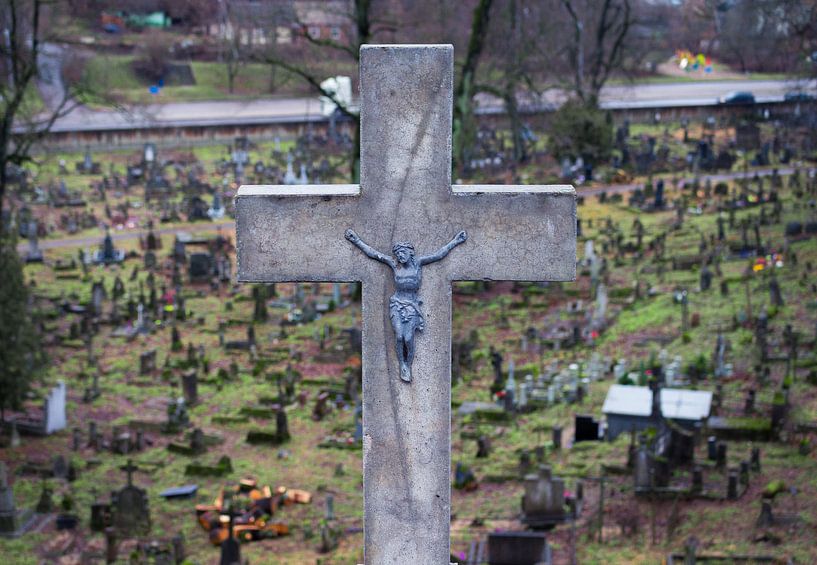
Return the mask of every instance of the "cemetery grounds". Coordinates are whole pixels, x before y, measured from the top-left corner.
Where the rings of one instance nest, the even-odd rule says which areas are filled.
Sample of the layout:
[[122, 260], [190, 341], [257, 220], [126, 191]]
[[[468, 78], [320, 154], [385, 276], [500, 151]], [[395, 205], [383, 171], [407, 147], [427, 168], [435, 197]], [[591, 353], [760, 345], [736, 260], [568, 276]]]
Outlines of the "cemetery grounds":
[[[629, 194], [607, 190], [606, 199], [579, 186], [581, 228], [577, 282], [564, 284], [460, 283], [455, 287], [453, 342], [472, 345], [452, 391], [452, 470], [460, 462], [475, 473], [477, 490], [452, 489], [452, 555], [462, 560], [471, 543], [498, 529], [518, 529], [523, 484], [519, 472], [520, 453], [542, 447], [545, 461], [572, 491], [576, 479], [584, 477], [585, 504], [575, 525], [563, 524], [548, 534], [556, 563], [569, 563], [573, 551], [579, 563], [656, 563], [694, 534], [703, 552], [791, 557], [798, 563], [816, 562], [817, 466], [814, 431], [798, 431], [794, 424], [817, 422], [815, 333], [817, 245], [813, 236], [783, 245], [786, 223], [806, 220], [815, 191], [791, 189], [786, 178], [777, 194], [784, 204], [781, 219], [758, 227], [762, 238], [778, 256], [760, 269], [754, 257], [725, 257], [709, 291], [699, 291], [699, 263], [673, 271], [667, 261], [698, 254], [701, 239], [717, 233], [717, 196], [704, 197], [704, 189], [677, 189], [665, 174], [667, 202], [685, 195], [687, 211], [679, 228], [675, 209], [646, 213], [628, 204]], [[44, 438], [24, 436], [20, 447], [0, 447], [0, 459], [9, 464], [17, 508], [35, 507], [43, 485], [35, 473], [16, 474], [25, 466], [47, 466], [58, 453], [73, 463], [77, 473], [75, 481], [47, 479], [57, 502], [69, 493], [81, 522], [75, 531], [57, 532], [53, 522], [14, 540], [0, 540], [0, 552], [8, 563], [78, 562], [82, 552], [104, 554], [104, 536], [89, 530], [90, 504], [126, 483], [121, 467], [131, 458], [138, 467], [133, 483], [148, 490], [152, 527], [149, 539], [166, 540], [181, 531], [189, 563], [215, 563], [219, 554], [197, 522], [193, 505], [211, 503], [222, 485], [251, 475], [261, 484], [310, 491], [312, 502], [284, 507], [274, 516], [289, 525], [289, 536], [242, 544], [242, 556], [254, 563], [357, 563], [362, 560], [363, 518], [361, 451], [354, 441], [354, 406], [348, 399], [317, 422], [312, 415], [319, 392], [343, 393], [346, 376], [360, 373], [360, 357], [343, 330], [361, 325], [356, 285], [342, 285], [343, 304], [334, 304], [332, 284], [302, 285], [305, 302], [325, 304], [328, 310], [311, 323], [280, 324], [298, 298], [295, 285], [278, 284], [267, 302], [267, 322], [256, 321], [252, 285], [191, 283], [184, 272], [185, 321], [172, 321], [178, 312], [167, 308], [166, 320], [132, 340], [111, 336], [114, 327], [104, 323], [92, 342], [97, 367], [89, 366], [85, 341], [70, 330], [80, 316], [62, 311], [59, 304], [89, 305], [94, 280], [111, 289], [118, 275], [128, 294], [118, 303], [124, 318], [127, 298], [150, 294], [138, 238], [114, 240], [129, 256], [122, 265], [55, 270], [56, 260], [69, 264], [80, 248], [96, 249], [105, 234], [95, 227], [69, 235], [57, 228], [39, 241], [82, 239], [82, 246], [44, 248], [45, 262], [25, 266], [37, 309], [47, 317], [43, 328], [51, 365], [42, 394], [60, 378], [68, 385], [68, 429]], [[600, 415], [616, 359], [626, 359], [635, 379], [644, 383], [661, 350], [683, 357], [683, 368], [703, 367], [697, 388], [713, 390], [712, 359], [718, 331], [726, 336], [732, 375], [720, 378], [724, 399], [740, 402], [751, 387], [760, 401], [770, 400], [783, 384], [787, 363], [772, 363], [769, 381], [759, 381], [754, 330], [745, 320], [747, 310], [769, 313], [772, 348], [783, 351], [782, 328], [789, 323], [801, 337], [802, 348], [790, 386], [791, 410], [779, 441], [729, 441], [729, 467], [736, 466], [758, 444], [762, 453], [762, 471], [752, 474], [748, 490], [736, 501], [637, 500], [627, 462], [629, 433], [612, 442], [585, 442], [571, 446], [574, 414]], [[490, 347], [503, 353], [503, 373], [513, 359], [517, 381], [561, 371], [575, 362], [584, 376], [594, 353], [605, 363], [604, 377], [591, 383], [581, 403], [560, 402], [537, 410], [507, 414], [499, 410], [494, 419], [458, 415], [457, 408], [470, 401], [493, 402]], [[560, 326], [568, 332], [596, 307], [588, 267], [581, 261], [587, 239], [594, 239], [597, 254], [607, 260], [605, 279], [609, 297], [603, 330], [575, 346], [554, 348]], [[210, 239], [220, 233], [234, 244], [230, 219], [200, 224], [176, 221], [153, 226], [162, 242], [153, 281], [161, 303], [160, 287], [172, 288], [172, 253], [177, 229]], [[89, 185], [103, 175], [59, 174], [57, 163], [82, 161], [81, 154], [45, 154], [38, 162], [36, 181], [64, 178], [68, 190], [82, 196], [97, 218], [105, 219], [104, 205]], [[124, 456], [86, 447], [87, 427], [92, 420], [106, 438], [114, 428], [148, 422], [145, 449]], [[279, 446], [247, 443], [251, 430], [274, 430], [278, 381], [297, 374], [296, 394], [308, 393], [303, 406], [293, 397], [286, 408], [291, 439]], [[228, 213], [236, 186], [214, 170], [226, 151], [221, 146], [159, 148], [160, 158], [202, 162], [204, 181], [223, 187]], [[181, 396], [180, 376], [198, 364], [198, 403], [188, 409], [191, 426], [176, 434], [161, 434], [169, 400]], [[110, 209], [123, 209], [124, 227], [112, 232], [145, 235], [147, 212], [138, 183], [126, 193], [107, 195]], [[785, 525], [756, 528], [763, 490], [773, 481], [783, 481], [786, 490], [775, 500], [775, 511], [795, 518]], [[194, 457], [168, 451], [168, 442], [182, 442], [195, 426], [214, 439], [204, 454]], [[333, 495], [339, 546], [330, 552], [320, 552], [324, 500]], [[213, 466], [224, 454], [230, 458], [233, 471], [221, 477], [188, 477], [184, 472], [192, 461]], [[553, 182], [553, 165], [536, 160], [516, 172], [523, 182]], [[139, 160], [139, 150], [93, 154], [104, 172]], [[194, 499], [165, 500], [157, 495], [166, 488], [192, 483], [200, 487]], [[634, 218], [644, 226], [642, 251], [615, 253], [611, 241], [635, 242]], [[659, 269], [647, 243], [666, 231], [665, 269]], [[244, 341], [252, 324], [258, 352], [220, 347], [220, 325], [225, 343]], [[726, 241], [741, 241], [740, 221], [758, 213], [756, 207], [737, 211]], [[31, 204], [35, 216], [43, 223], [58, 226], [60, 210]], [[158, 367], [148, 375], [139, 375], [139, 354], [156, 349]], [[673, 296], [678, 288], [688, 288], [689, 326], [682, 329], [682, 309]], [[786, 304], [770, 304], [769, 272], [774, 271]], [[100, 396], [87, 404], [81, 398], [98, 370]], [[742, 417], [734, 425], [756, 430], [767, 426], [764, 418]], [[477, 459], [475, 437], [490, 437], [491, 455]], [[599, 521], [599, 487], [592, 477], [606, 476], [604, 516]], [[269, 158], [272, 143], [251, 148], [251, 161]], [[686, 153], [675, 123], [670, 144], [673, 153]], [[79, 427], [84, 437], [79, 451], [72, 450], [71, 428]], [[171, 351], [171, 324], [176, 323], [183, 348]], [[563, 426], [563, 448], [553, 448], [551, 429]], [[342, 157], [330, 157], [339, 172], [323, 182], [342, 182]], [[118, 557], [125, 562], [136, 542], [123, 540]], [[725, 487], [726, 475], [715, 470], [706, 481]], [[663, 126], [638, 126], [638, 133], [662, 134]], [[706, 459], [706, 442], [699, 442], [695, 458]], [[481, 173], [502, 183], [503, 173]], [[727, 179], [728, 191], [740, 190], [735, 181]], [[728, 285], [728, 296], [719, 291], [722, 279]], [[522, 339], [533, 326], [536, 337]]]

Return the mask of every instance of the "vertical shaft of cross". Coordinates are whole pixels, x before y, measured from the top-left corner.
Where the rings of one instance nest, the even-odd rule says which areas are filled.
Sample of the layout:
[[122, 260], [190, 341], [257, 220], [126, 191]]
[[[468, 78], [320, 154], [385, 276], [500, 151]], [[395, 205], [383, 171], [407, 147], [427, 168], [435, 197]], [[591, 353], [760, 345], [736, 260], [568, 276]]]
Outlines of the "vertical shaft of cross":
[[[446, 267], [434, 264], [424, 268], [419, 298], [426, 328], [417, 334], [411, 384], [401, 380], [388, 304], [394, 290], [393, 275], [383, 264], [379, 276], [363, 281], [363, 413], [364, 433], [365, 563], [370, 564], [403, 563], [441, 564], [449, 562], [450, 480], [450, 366], [451, 288]], [[429, 242], [426, 236], [427, 208], [448, 197], [450, 178], [452, 51], [451, 46], [371, 46], [361, 50], [361, 85], [362, 135], [361, 191], [364, 199], [376, 193], [372, 206], [389, 221], [359, 227], [382, 242], [413, 241], [421, 244], [417, 254], [427, 253], [447, 241]]]
[[[361, 186], [243, 186], [236, 197], [238, 275], [241, 282], [327, 281], [363, 281], [363, 390], [364, 546], [366, 564], [413, 563], [434, 565], [449, 563], [450, 477], [450, 416], [451, 280], [572, 280], [575, 276], [576, 203], [574, 190], [567, 186], [487, 186], [451, 187], [451, 118], [453, 87], [453, 50], [450, 45], [400, 46], [362, 46], [361, 51]], [[404, 369], [413, 352], [410, 382]], [[412, 248], [419, 262], [410, 262]]]

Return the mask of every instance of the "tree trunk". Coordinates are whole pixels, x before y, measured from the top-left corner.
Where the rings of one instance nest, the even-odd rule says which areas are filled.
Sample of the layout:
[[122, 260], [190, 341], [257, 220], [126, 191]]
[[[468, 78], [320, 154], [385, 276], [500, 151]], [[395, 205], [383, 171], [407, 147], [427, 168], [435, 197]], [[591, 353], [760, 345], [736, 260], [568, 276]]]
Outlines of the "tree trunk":
[[523, 162], [526, 158], [525, 142], [522, 136], [522, 129], [523, 125], [520, 119], [515, 94], [515, 81], [509, 81], [503, 97], [510, 124], [514, 162], [519, 163]]
[[484, 46], [484, 42], [490, 18], [490, 10], [493, 0], [479, 0], [473, 14], [468, 46], [462, 72], [454, 93], [454, 136], [455, 144], [453, 157], [455, 170], [462, 170], [466, 159], [465, 155], [470, 136], [466, 135], [467, 127], [466, 123], [471, 113], [472, 102], [470, 93], [478, 61]]
[[517, 13], [517, 0], [512, 0], [509, 5], [510, 31], [510, 41], [509, 50], [511, 57], [510, 72], [506, 74], [505, 86], [503, 96], [510, 123], [513, 153], [513, 159], [515, 163], [520, 163], [526, 159], [524, 140], [522, 136], [522, 129], [523, 125], [519, 115], [516, 94], [518, 85], [521, 75], [519, 45], [519, 31]]
[[7, 183], [7, 173], [6, 169], [7, 165], [6, 160], [5, 143], [0, 148], [0, 234], [2, 234], [6, 227], [4, 224], [3, 215], [3, 211], [5, 208], [5, 199]]
[[276, 81], [277, 71], [277, 67], [274, 65], [269, 65], [270, 69], [269, 86], [268, 88], [270, 93], [274, 93], [277, 88]]

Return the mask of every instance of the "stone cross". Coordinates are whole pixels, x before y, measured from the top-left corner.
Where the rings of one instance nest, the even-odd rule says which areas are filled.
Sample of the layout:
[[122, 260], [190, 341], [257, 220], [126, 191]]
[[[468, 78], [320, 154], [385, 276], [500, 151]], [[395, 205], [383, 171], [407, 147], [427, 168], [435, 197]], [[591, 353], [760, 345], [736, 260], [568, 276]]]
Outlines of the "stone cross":
[[140, 469], [135, 465], [131, 459], [128, 459], [126, 465], [120, 467], [120, 470], [127, 472], [127, 482], [128, 486], [133, 486], [132, 475], [136, 471]]
[[[363, 285], [363, 391], [364, 555], [366, 564], [404, 563], [447, 564], [450, 560], [450, 400], [452, 280], [566, 281], [575, 278], [576, 214], [575, 192], [571, 186], [451, 186], [453, 48], [449, 45], [365, 45], [360, 51], [361, 128], [361, 185], [242, 186], [236, 196], [238, 264], [238, 279], [243, 282], [361, 281]], [[345, 235], [350, 229], [372, 248], [387, 251], [397, 242], [413, 242], [420, 256], [441, 248], [463, 229], [468, 239], [439, 261], [425, 266], [418, 296], [425, 328], [417, 331], [411, 381], [402, 380], [390, 310], [390, 296], [395, 295], [396, 273], [365, 255]]]

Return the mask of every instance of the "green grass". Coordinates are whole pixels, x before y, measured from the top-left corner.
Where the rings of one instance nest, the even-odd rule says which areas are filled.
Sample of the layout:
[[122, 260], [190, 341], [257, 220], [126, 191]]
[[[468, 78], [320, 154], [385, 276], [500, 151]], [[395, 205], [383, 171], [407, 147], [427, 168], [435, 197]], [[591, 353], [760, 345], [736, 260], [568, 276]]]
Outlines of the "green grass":
[[[194, 85], [170, 85], [163, 87], [157, 95], [149, 93], [150, 81], [141, 79], [133, 70], [134, 56], [110, 55], [100, 55], [88, 61], [83, 76], [84, 85], [92, 94], [89, 98], [90, 103], [103, 103], [105, 97], [110, 97], [119, 103], [135, 104], [237, 99], [308, 94], [310, 90], [303, 82], [282, 69], [273, 69], [270, 65], [262, 63], [249, 63], [241, 66], [235, 79], [233, 92], [229, 91], [226, 65], [219, 62], [194, 61], [189, 63], [195, 80]], [[317, 76], [329, 76], [337, 74], [355, 74], [357, 70], [348, 64], [328, 62], [317, 64], [315, 70]]]
[[150, 83], [137, 76], [133, 69], [134, 56], [107, 56], [95, 57], [88, 62], [83, 77], [87, 88], [93, 93], [108, 93], [122, 103], [142, 103], [188, 101], [253, 97], [270, 93], [270, 73], [269, 66], [261, 64], [249, 64], [242, 67], [235, 79], [234, 93], [229, 93], [226, 66], [215, 62], [191, 62], [192, 71], [196, 83], [192, 85], [164, 86], [156, 96], [149, 92]]
[[[255, 325], [261, 353], [273, 361], [256, 377], [246, 355], [221, 352], [217, 345], [218, 321], [227, 321], [226, 340], [243, 339], [253, 308], [249, 286], [228, 297], [186, 288], [187, 308], [195, 313], [179, 326], [183, 343], [203, 344], [210, 360], [210, 377], [236, 360], [240, 374], [221, 388], [200, 381], [200, 404], [189, 410], [193, 424], [223, 436], [226, 441], [198, 459], [211, 464], [227, 453], [236, 471], [226, 479], [195, 479], [201, 489], [194, 501], [163, 501], [157, 496], [160, 489], [189, 481], [182, 473], [192, 458], [169, 453], [164, 445], [170, 438], [156, 436], [158, 444], [132, 456], [143, 470], [136, 474], [136, 483], [149, 490], [155, 534], [184, 532], [192, 562], [209, 563], [218, 555], [192, 517], [192, 505], [211, 502], [221, 484], [251, 473], [264, 484], [306, 488], [316, 496], [311, 506], [285, 508], [278, 516], [290, 524], [293, 534], [287, 538], [243, 546], [242, 552], [255, 562], [298, 563], [315, 562], [317, 539], [303, 540], [303, 527], [320, 521], [324, 491], [336, 494], [336, 511], [349, 527], [363, 523], [360, 451], [314, 449], [328, 432], [351, 429], [351, 412], [335, 411], [319, 424], [310, 420], [314, 397], [327, 382], [340, 383], [342, 367], [308, 362], [312, 333], [326, 323], [339, 328], [359, 323], [359, 307], [337, 311], [312, 324], [287, 328], [288, 338], [278, 341], [280, 310], [270, 310], [270, 322]], [[697, 293], [698, 273], [668, 270], [660, 281], [657, 273], [627, 259], [618, 264], [608, 255], [611, 325], [596, 343], [602, 356], [628, 359], [634, 371], [662, 346], [656, 343], [629, 345], [644, 334], [676, 337], [666, 348], [671, 355], [683, 355], [684, 366], [700, 354], [710, 357], [718, 325], [728, 325], [733, 313], [744, 308], [742, 273], [749, 260], [726, 261], [722, 265], [731, 295], [720, 297], [717, 278], [708, 293]], [[564, 301], [589, 296], [588, 276], [582, 272], [575, 283], [556, 284], [511, 294], [509, 284], [500, 291], [470, 296], [454, 293], [454, 339], [461, 340], [476, 329], [480, 340], [473, 354], [474, 366], [451, 391], [456, 405], [467, 400], [489, 401], [488, 387], [494, 378], [487, 349], [491, 343], [516, 362], [517, 380], [558, 358], [560, 364], [588, 361], [589, 348], [539, 352], [521, 350], [518, 339], [528, 326], [547, 327], [558, 321]], [[614, 443], [588, 443], [553, 451], [549, 429], [562, 424], [566, 444], [575, 413], [599, 414], [610, 380], [593, 383], [582, 406], [562, 404], [519, 416], [508, 424], [471, 426], [456, 415], [452, 422], [452, 461], [468, 464], [482, 481], [487, 475], [515, 475], [519, 449], [542, 445], [548, 450], [545, 461], [566, 478], [571, 491], [577, 476], [598, 474], [601, 464], [624, 465], [629, 439], [625, 433]], [[161, 368], [169, 350], [169, 329], [130, 342], [104, 334], [94, 342], [102, 371], [99, 383], [104, 395], [89, 407], [78, 400], [83, 387], [90, 383], [84, 349], [49, 348], [55, 360], [47, 381], [63, 378], [75, 383], [69, 408], [73, 424], [85, 425], [77, 416], [100, 413], [103, 433], [131, 419], [164, 420], [163, 404], [154, 400], [178, 394], [178, 368], [170, 380], [137, 378], [138, 352], [156, 347]], [[759, 510], [758, 498], [728, 504], [706, 503], [681, 509], [682, 523], [670, 540], [661, 524], [656, 545], [650, 542], [648, 502], [640, 505], [641, 527], [632, 539], [623, 538], [615, 524], [618, 507], [633, 502], [631, 476], [610, 475], [604, 545], [586, 538], [596, 486], [584, 483], [591, 504], [579, 524], [578, 560], [582, 563], [657, 563], [668, 551], [679, 551], [687, 534], [710, 540], [716, 550], [755, 553], [747, 536], [717, 527], [726, 522], [750, 527]], [[247, 428], [274, 428], [274, 421], [251, 417], [247, 423], [214, 424], [214, 415], [233, 414], [277, 393], [270, 376], [285, 369], [289, 348], [306, 353], [304, 363], [296, 365], [308, 381], [297, 388], [311, 393], [308, 405], [288, 410], [293, 440], [284, 447], [293, 453], [288, 459], [276, 459], [276, 450], [251, 447], [245, 441]], [[483, 482], [475, 493], [453, 492], [452, 548], [457, 554], [492, 528], [507, 528], [503, 521], [518, 515], [522, 484], [516, 479], [500, 483]], [[145, 284], [146, 271], [129, 281], [133, 260], [124, 267], [92, 267], [86, 279], [58, 280], [49, 263], [26, 266], [26, 279], [37, 279], [37, 294], [88, 302], [91, 280], [104, 280], [108, 290], [118, 272], [132, 294]], [[799, 456], [796, 444], [763, 444], [763, 473], [751, 483], [758, 488], [779, 477], [800, 490], [801, 501], [812, 500], [817, 486], [814, 455]], [[805, 261], [817, 262], [817, 247], [812, 240], [792, 245], [799, 255], [799, 271], [787, 265], [778, 273], [787, 302], [774, 319], [775, 328], [790, 320], [803, 337], [813, 335], [813, 298], [799, 281]], [[627, 241], [633, 240], [632, 220], [638, 215], [646, 229], [645, 243], [670, 227], [674, 212], [640, 213], [623, 203], [603, 205], [590, 196], [578, 210], [583, 220], [594, 219], [592, 228], [585, 223], [585, 236], [595, 239], [600, 254], [604, 217], [617, 222]], [[99, 453], [100, 465], [94, 468], [79, 460], [80, 478], [70, 488], [86, 525], [93, 487], [106, 499], [108, 487], [122, 486], [125, 457]], [[700, 233], [716, 232], [715, 214], [686, 217], [684, 227], [667, 235], [667, 257], [697, 253]], [[724, 328], [732, 347], [727, 356], [739, 372], [751, 371], [755, 356], [752, 330]], [[680, 340], [680, 306], [672, 302], [670, 292], [677, 283], [690, 286], [690, 314], [701, 314], [701, 326], [689, 329], [689, 344]], [[798, 406], [792, 419], [812, 420], [817, 416], [814, 388], [804, 382], [802, 370], [791, 392]], [[210, 182], [220, 182], [211, 165], [226, 154], [223, 143], [205, 147], [160, 149], [160, 153], [191, 152], [205, 163]], [[361, 534], [346, 537], [337, 553], [319, 557], [326, 563], [360, 563]], [[781, 544], [778, 552], [811, 563], [814, 551], [807, 535], [794, 533]], [[39, 479], [22, 475], [14, 481], [18, 505], [31, 508], [39, 494]], [[56, 162], [61, 156], [71, 164], [82, 158], [82, 154], [49, 154], [34, 167], [43, 183], [57, 176]], [[29, 536], [18, 541], [0, 541], [0, 552], [24, 556], [36, 554], [41, 537]], [[35, 440], [43, 453], [67, 453], [70, 431]], [[488, 459], [475, 459], [475, 441], [460, 437], [462, 431], [489, 434], [494, 452]], [[626, 305], [621, 295], [637, 278], [660, 294]], [[119, 171], [139, 158], [139, 150], [98, 154], [104, 171], [112, 160]], [[764, 272], [751, 275], [754, 311], [769, 303]], [[725, 398], [742, 398], [751, 377], [723, 379]], [[784, 222], [808, 214], [803, 205], [784, 189]], [[68, 173], [67, 186], [89, 197], [89, 177]], [[201, 82], [219, 81], [220, 71], [212, 65], [196, 70]], [[560, 558], [566, 555], [568, 540], [562, 528], [551, 538]], [[55, 334], [65, 336], [78, 315], [53, 321]], [[730, 465], [748, 453], [749, 445], [734, 443], [729, 448]], [[77, 248], [47, 250], [47, 260], [76, 257]], [[763, 239], [780, 240], [780, 225], [762, 227]], [[810, 527], [814, 520], [814, 511], [803, 502], [796, 508]], [[461, 526], [476, 517], [486, 520], [485, 530]], [[273, 144], [265, 143], [251, 153], [267, 159]], [[162, 257], [172, 250], [173, 233], [163, 238]], [[24, 448], [1, 453], [8, 460], [24, 457]], [[343, 462], [347, 474], [336, 478], [332, 472], [337, 461]], [[117, 248], [137, 249], [136, 239], [117, 243]], [[101, 203], [89, 199], [89, 208], [101, 215]], [[712, 473], [712, 483], [725, 484], [723, 473]], [[756, 209], [738, 212], [737, 219], [758, 214]], [[138, 188], [129, 195], [132, 203], [142, 197]], [[664, 125], [643, 128], [660, 135]], [[173, 361], [186, 358], [183, 352], [170, 354]], [[531, 308], [518, 308], [526, 294]], [[658, 517], [662, 525], [668, 510], [666, 504]], [[679, 196], [667, 185], [668, 201]], [[278, 285], [279, 293], [288, 295], [288, 285]], [[532, 178], [539, 178], [533, 165], [527, 166]], [[101, 544], [101, 534], [94, 534], [91, 541]], [[108, 194], [109, 203], [124, 200]], [[102, 238], [98, 229], [86, 233]], [[712, 388], [710, 379], [699, 386]], [[780, 500], [794, 500], [785, 492]]]

